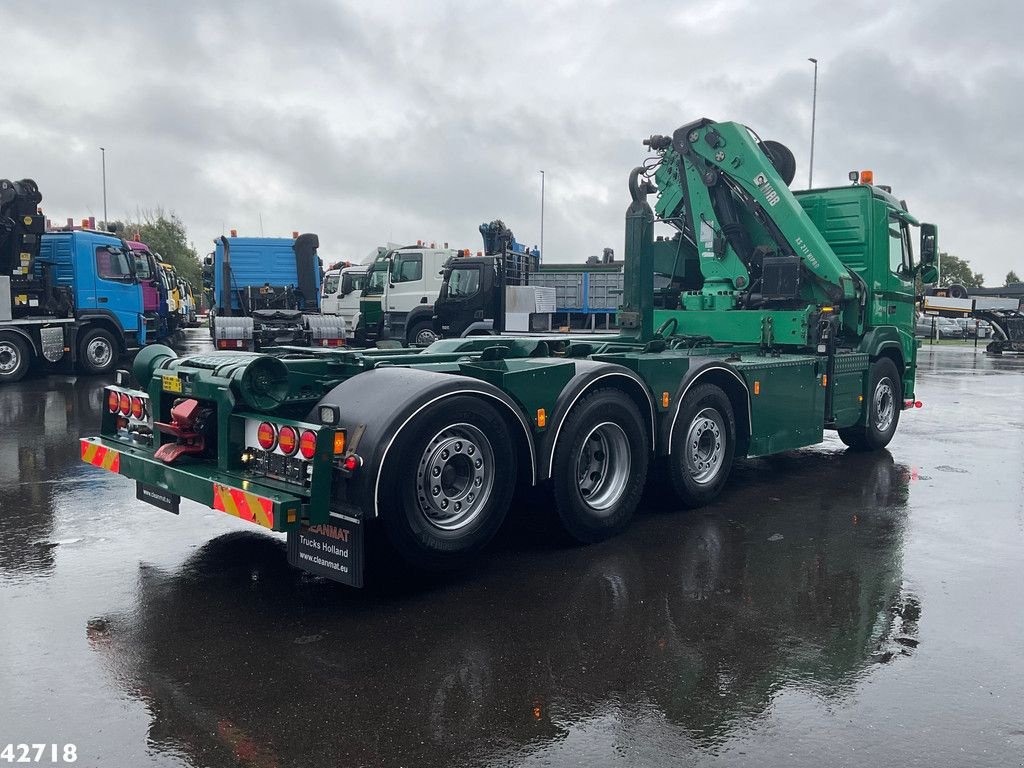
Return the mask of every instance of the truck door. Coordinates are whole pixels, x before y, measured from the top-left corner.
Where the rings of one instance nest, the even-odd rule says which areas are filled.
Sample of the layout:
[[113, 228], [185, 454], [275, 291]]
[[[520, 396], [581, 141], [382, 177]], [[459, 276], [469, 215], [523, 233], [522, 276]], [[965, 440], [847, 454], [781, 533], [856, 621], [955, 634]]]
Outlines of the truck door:
[[341, 295], [341, 273], [336, 271], [330, 271], [325, 274], [322, 286], [321, 312], [325, 314], [338, 314]]
[[386, 310], [390, 313], [406, 314], [420, 304], [427, 305], [432, 303], [432, 296], [428, 295], [424, 273], [423, 252], [409, 252], [397, 251], [391, 268], [390, 283], [388, 287]]
[[[121, 246], [86, 240], [81, 245], [80, 264], [87, 266], [94, 276], [94, 290], [78, 305], [84, 309], [93, 309], [116, 317], [125, 333], [140, 334], [139, 318], [142, 312], [142, 295], [140, 286], [136, 279], [129, 254]], [[143, 343], [145, 339], [139, 338], [139, 342]]]
[[885, 288], [878, 298], [875, 321], [876, 325], [893, 325], [912, 334], [914, 318], [914, 289], [913, 258], [909, 227], [907, 223], [895, 217], [890, 217], [888, 222], [889, 268], [885, 281]]
[[451, 268], [447, 280], [435, 305], [435, 312], [437, 319], [436, 329], [444, 338], [459, 337], [465, 334], [475, 323], [480, 331], [493, 326], [496, 309], [496, 298], [494, 290], [486, 291], [481, 289], [482, 268], [481, 264], [460, 264]]

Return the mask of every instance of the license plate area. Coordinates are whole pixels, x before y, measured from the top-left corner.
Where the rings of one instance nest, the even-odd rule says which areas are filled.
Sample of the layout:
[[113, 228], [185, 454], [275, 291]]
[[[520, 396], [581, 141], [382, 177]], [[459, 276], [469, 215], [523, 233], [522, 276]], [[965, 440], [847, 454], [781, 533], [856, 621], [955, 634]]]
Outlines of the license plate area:
[[349, 518], [332, 515], [330, 523], [311, 526], [304, 525], [287, 533], [288, 562], [293, 566], [340, 583], [359, 588], [363, 586], [363, 527], [359, 521]]
[[179, 515], [181, 498], [179, 494], [175, 494], [158, 487], [136, 481], [136, 498], [152, 505], [158, 508]]

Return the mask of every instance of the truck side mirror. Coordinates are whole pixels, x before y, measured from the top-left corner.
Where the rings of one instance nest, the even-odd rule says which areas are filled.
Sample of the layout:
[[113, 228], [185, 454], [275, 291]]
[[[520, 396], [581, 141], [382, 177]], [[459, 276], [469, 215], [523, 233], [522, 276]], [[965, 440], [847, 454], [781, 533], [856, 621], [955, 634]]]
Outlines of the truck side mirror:
[[936, 264], [937, 256], [937, 228], [935, 224], [921, 223], [920, 243], [921, 263], [924, 266], [932, 266]]
[[935, 224], [921, 223], [920, 246], [921, 259], [919, 269], [922, 282], [926, 284], [938, 283], [940, 277], [939, 272], [937, 234], [937, 228]]

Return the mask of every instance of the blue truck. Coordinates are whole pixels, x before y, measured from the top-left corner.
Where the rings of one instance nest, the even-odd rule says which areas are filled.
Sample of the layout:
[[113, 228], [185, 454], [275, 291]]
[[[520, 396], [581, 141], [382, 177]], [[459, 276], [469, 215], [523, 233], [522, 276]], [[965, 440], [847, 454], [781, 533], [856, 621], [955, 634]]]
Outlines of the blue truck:
[[42, 197], [35, 182], [27, 179], [16, 182], [0, 179], [0, 384], [21, 380], [33, 364], [92, 374], [106, 373], [113, 370], [121, 353], [146, 344], [149, 319], [144, 312], [142, 282], [147, 278], [125, 242], [113, 234], [87, 230], [45, 232], [45, 220], [38, 207]]
[[317, 251], [319, 244], [318, 235], [293, 233], [293, 238], [239, 238], [233, 229], [230, 237], [222, 236], [215, 241], [215, 251], [204, 260], [204, 286], [208, 296], [210, 332], [216, 349], [253, 351], [276, 346], [308, 346], [337, 347], [345, 344], [345, 322], [340, 316], [320, 314], [322, 268]]

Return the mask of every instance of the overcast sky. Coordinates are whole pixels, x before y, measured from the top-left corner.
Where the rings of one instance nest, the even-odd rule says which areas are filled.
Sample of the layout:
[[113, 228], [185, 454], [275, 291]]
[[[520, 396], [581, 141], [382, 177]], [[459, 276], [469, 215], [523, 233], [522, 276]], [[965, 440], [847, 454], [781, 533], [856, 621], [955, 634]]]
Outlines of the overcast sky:
[[478, 249], [478, 223], [501, 217], [529, 245], [540, 240], [540, 168], [546, 171], [545, 259], [578, 262], [610, 245], [621, 255], [628, 171], [645, 157], [641, 140], [699, 117], [740, 121], [792, 148], [799, 162], [795, 187], [807, 185], [813, 55], [820, 63], [814, 178], [817, 185], [844, 183], [850, 168], [871, 168], [918, 217], [939, 224], [941, 248], [967, 259], [996, 286], [1011, 268], [1024, 275], [1018, 220], [1024, 207], [1024, 150], [1018, 136], [1024, 113], [1024, 5], [1013, 2], [801, 2], [794, 0], [463, 2], [321, 2], [290, 0], [61, 2], [0, 3], [0, 43], [4, 52], [0, 91], [0, 177], [37, 179], [50, 218], [103, 216], [99, 146], [107, 147], [108, 209], [112, 220], [161, 206], [180, 215], [201, 254], [223, 230], [260, 235], [289, 235], [292, 230], [317, 231], [325, 260], [361, 257], [380, 242], [425, 239]]

